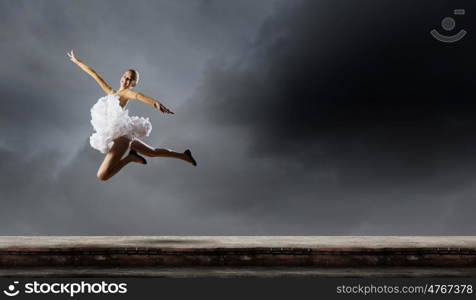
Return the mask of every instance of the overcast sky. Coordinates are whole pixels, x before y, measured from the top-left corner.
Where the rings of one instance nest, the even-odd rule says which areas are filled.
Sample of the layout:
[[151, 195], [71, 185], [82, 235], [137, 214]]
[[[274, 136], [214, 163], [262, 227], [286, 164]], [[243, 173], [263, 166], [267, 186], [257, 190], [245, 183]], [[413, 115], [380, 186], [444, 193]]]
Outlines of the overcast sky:
[[[471, 34], [476, 28], [472, 13], [476, 5], [468, 1], [297, 0], [223, 1], [206, 0], [150, 1], [0, 1], [0, 132], [0, 235], [394, 235], [457, 235], [476, 234], [476, 167], [475, 40]], [[104, 156], [89, 146], [91, 107], [103, 93], [96, 83], [67, 59], [66, 52], [71, 49], [116, 88], [123, 71], [135, 67], [142, 77], [136, 90], [160, 100], [177, 114], [167, 116], [140, 102], [128, 103], [129, 114], [150, 117], [153, 127], [151, 136], [145, 139], [148, 144], [183, 151], [190, 148], [198, 162], [197, 168], [176, 159], [150, 158], [147, 166], [131, 164], [107, 182], [100, 182], [95, 175]], [[463, 28], [470, 32], [462, 41], [450, 45], [437, 42], [428, 34], [433, 27], [446, 34], [439, 24], [442, 18], [451, 15], [454, 8], [466, 8], [466, 16], [454, 16], [457, 25], [452, 34]]]

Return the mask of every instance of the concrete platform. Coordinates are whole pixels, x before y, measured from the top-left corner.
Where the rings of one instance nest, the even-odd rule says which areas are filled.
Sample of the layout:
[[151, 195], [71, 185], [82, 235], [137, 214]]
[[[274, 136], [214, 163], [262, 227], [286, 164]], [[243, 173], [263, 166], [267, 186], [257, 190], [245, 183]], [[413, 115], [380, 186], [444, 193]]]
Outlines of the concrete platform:
[[476, 277], [476, 236], [415, 236], [411, 237], [397, 236], [218, 236], [132, 236], [124, 237], [102, 236], [82, 236], [66, 237], [54, 236], [32, 237], [0, 237], [0, 277], [18, 276], [61, 277], [104, 277], [113, 276], [144, 277], [217, 277], [260, 276], [269, 277], [284, 276], [353, 277], [417, 277], [421, 276], [440, 277]]

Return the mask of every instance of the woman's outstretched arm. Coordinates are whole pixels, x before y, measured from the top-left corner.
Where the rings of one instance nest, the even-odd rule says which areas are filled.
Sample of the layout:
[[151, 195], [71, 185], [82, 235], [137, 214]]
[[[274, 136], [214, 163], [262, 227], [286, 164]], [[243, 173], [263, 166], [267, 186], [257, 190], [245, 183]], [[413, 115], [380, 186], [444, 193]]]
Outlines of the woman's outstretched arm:
[[67, 54], [71, 61], [77, 65], [83, 70], [96, 80], [96, 81], [103, 90], [104, 92], [108, 94], [112, 92], [113, 91], [111, 87], [105, 82], [99, 74], [90, 67], [75, 57], [74, 53], [71, 49], [71, 52], [67, 53]]
[[130, 89], [126, 89], [124, 90], [118, 91], [118, 95], [126, 97], [126, 98], [138, 100], [150, 105], [164, 113], [175, 114], [167, 108], [162, 104], [156, 100]]

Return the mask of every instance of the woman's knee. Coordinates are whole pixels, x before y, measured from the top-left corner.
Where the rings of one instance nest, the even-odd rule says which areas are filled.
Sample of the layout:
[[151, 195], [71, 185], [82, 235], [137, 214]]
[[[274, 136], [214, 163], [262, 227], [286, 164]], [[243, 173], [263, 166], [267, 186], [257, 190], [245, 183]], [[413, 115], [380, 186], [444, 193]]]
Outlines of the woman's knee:
[[105, 181], [109, 179], [108, 175], [107, 177], [107, 172], [101, 168], [100, 168], [97, 173], [97, 178], [102, 181]]

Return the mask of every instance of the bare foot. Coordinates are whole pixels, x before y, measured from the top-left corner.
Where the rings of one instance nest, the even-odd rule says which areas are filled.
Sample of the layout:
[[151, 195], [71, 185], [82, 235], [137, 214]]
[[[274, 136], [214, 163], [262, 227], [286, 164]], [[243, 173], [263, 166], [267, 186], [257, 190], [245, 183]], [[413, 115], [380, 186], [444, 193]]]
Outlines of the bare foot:
[[191, 153], [192, 152], [188, 149], [183, 153], [186, 154], [186, 160], [191, 163], [195, 166], [197, 165], [197, 164]]
[[132, 148], [129, 153], [129, 157], [130, 156], [132, 161], [142, 164], [147, 164], [147, 161], [134, 150]]

